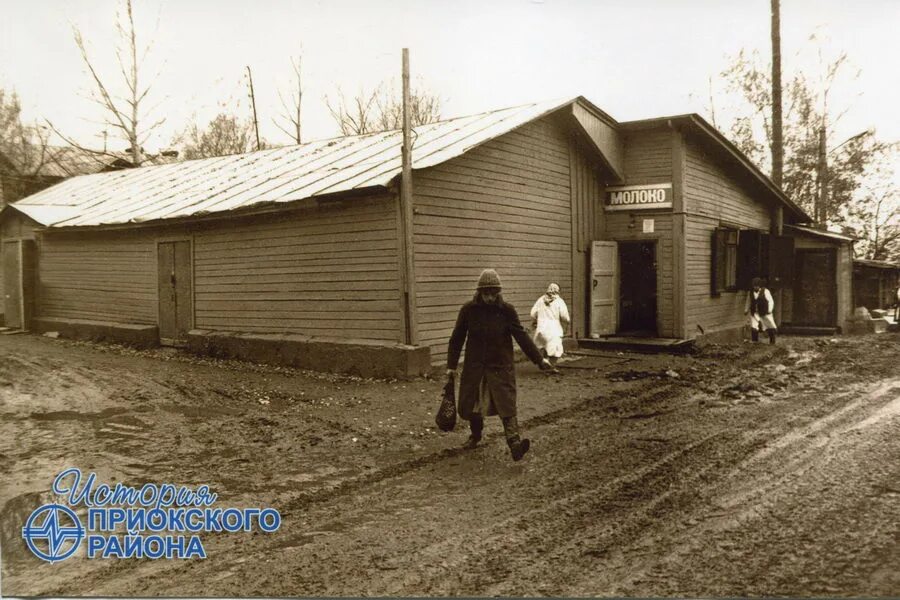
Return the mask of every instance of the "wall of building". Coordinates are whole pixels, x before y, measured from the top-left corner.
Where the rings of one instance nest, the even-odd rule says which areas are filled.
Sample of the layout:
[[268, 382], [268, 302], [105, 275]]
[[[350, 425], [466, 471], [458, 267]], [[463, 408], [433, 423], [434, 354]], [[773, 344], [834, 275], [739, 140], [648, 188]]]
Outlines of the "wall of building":
[[572, 299], [572, 211], [570, 159], [570, 139], [564, 127], [552, 119], [540, 119], [491, 141], [455, 159], [414, 174], [415, 209], [414, 226], [419, 342], [430, 347], [433, 363], [446, 361], [446, 346], [461, 305], [472, 298], [479, 273], [485, 268], [496, 268], [502, 280], [504, 298], [515, 306], [524, 324], [528, 325], [531, 306], [551, 282], [559, 283], [564, 300]]
[[[657, 321], [658, 335], [662, 337], [675, 337], [675, 318], [673, 298], [674, 256], [673, 252], [672, 209], [659, 211], [649, 210], [611, 211], [602, 213], [602, 223], [598, 239], [621, 242], [634, 241], [656, 241], [657, 281]], [[623, 185], [640, 185], [673, 182], [672, 158], [672, 136], [669, 130], [632, 131], [626, 135], [624, 152], [625, 180]], [[654, 233], [643, 233], [643, 222], [646, 218], [654, 221]]]
[[201, 224], [111, 231], [51, 232], [41, 237], [39, 298], [40, 316], [61, 319], [84, 319], [141, 324], [158, 324], [157, 242], [189, 239], [192, 243], [193, 328], [218, 331], [294, 333], [335, 338], [396, 342], [402, 339], [396, 201], [392, 196], [328, 202], [303, 210], [282, 211], [269, 216], [222, 220]]
[[712, 237], [714, 229], [721, 226], [769, 231], [771, 220], [769, 208], [754, 199], [749, 191], [738, 184], [722, 164], [718, 163], [710, 153], [694, 140], [687, 136], [684, 148], [684, 160], [685, 260], [685, 335], [689, 338], [700, 336], [700, 327], [707, 334], [742, 328], [746, 321], [743, 311], [746, 291], [722, 292], [717, 298], [711, 295], [711, 273]]
[[39, 238], [38, 316], [60, 319], [80, 319], [145, 324], [157, 324], [157, 272], [156, 235], [151, 231], [135, 229], [126, 231], [45, 232]]
[[569, 145], [572, 204], [572, 295], [566, 299], [571, 313], [572, 323], [569, 334], [574, 338], [587, 337], [589, 330], [590, 288], [587, 283], [590, 279], [589, 275], [591, 248], [592, 241], [600, 238], [604, 226], [603, 211], [601, 205], [605, 187], [597, 168], [597, 162], [582, 145], [573, 140]]
[[220, 331], [271, 332], [296, 333], [319, 336], [394, 342], [402, 341], [401, 321], [399, 251], [396, 199], [392, 196], [327, 202], [310, 209], [277, 213], [272, 216], [229, 221], [197, 228], [193, 236], [195, 328]]

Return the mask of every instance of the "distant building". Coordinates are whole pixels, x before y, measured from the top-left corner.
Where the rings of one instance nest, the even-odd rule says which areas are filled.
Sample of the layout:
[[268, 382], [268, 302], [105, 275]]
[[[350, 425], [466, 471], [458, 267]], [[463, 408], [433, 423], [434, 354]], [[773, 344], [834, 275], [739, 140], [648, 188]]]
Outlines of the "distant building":
[[900, 285], [900, 264], [884, 261], [857, 259], [853, 261], [853, 294], [855, 307], [864, 307], [870, 310], [875, 309], [886, 309], [894, 305], [897, 300], [895, 293], [898, 285]]

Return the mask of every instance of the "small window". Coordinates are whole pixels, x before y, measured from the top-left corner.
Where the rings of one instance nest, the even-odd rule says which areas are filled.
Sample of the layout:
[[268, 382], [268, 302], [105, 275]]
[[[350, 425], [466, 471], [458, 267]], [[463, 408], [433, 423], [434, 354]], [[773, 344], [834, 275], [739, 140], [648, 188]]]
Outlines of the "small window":
[[718, 296], [724, 291], [733, 291], [737, 289], [738, 252], [739, 235], [737, 229], [723, 228], [717, 228], [713, 231], [711, 259], [711, 295]]

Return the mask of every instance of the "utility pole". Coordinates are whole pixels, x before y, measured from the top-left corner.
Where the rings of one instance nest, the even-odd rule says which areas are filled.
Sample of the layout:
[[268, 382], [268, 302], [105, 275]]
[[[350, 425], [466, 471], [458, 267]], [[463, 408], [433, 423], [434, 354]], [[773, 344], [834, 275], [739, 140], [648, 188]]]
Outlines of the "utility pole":
[[253, 112], [253, 118], [256, 142], [256, 150], [260, 150], [260, 144], [258, 124], [254, 90], [253, 85], [251, 68], [248, 65], [246, 68], [248, 73], [250, 94]]
[[824, 117], [819, 130], [817, 173], [818, 192], [815, 219], [820, 228], [824, 230], [827, 229], [827, 209], [828, 187], [828, 170], [827, 161], [826, 138], [827, 138]]
[[772, 54], [772, 72], [771, 76], [772, 84], [772, 178], [775, 184], [781, 188], [783, 177], [783, 162], [782, 101], [781, 60], [780, 15], [780, 0], [771, 0], [771, 32]]
[[418, 344], [414, 257], [413, 234], [413, 207], [410, 96], [410, 82], [409, 53], [407, 48], [402, 48], [402, 104], [403, 116], [401, 160], [402, 167], [400, 190], [401, 219], [403, 230], [404, 282], [404, 303], [406, 343], [412, 345]]

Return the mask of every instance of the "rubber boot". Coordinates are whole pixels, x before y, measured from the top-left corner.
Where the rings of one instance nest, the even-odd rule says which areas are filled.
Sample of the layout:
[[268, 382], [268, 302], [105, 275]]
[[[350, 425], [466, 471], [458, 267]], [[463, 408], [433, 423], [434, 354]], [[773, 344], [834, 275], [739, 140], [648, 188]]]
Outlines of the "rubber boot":
[[521, 460], [530, 448], [530, 441], [528, 438], [520, 439], [518, 435], [513, 438], [508, 439], [508, 443], [511, 453], [512, 459], [517, 462]]
[[752, 342], [758, 342], [759, 340], [759, 333], [757, 329], [755, 328], [751, 328], [751, 338]]
[[507, 441], [513, 460], [517, 461], [521, 460], [530, 447], [530, 440], [526, 438], [524, 439], [520, 438], [518, 424], [516, 416], [502, 417], [501, 419], [504, 429]]
[[776, 330], [774, 329], [769, 329], [768, 331], [768, 335], [770, 344], [775, 344], [776, 342]]
[[470, 428], [470, 436], [464, 444], [463, 449], [475, 449], [481, 441], [484, 423], [483, 416], [474, 414], [470, 418], [469, 422]]

